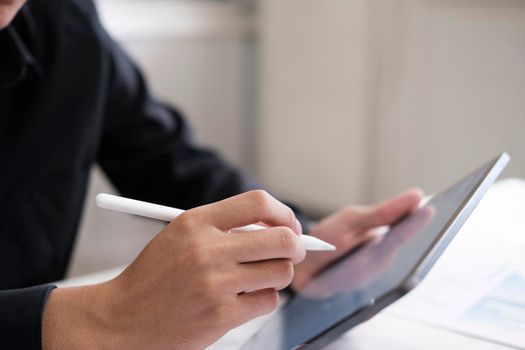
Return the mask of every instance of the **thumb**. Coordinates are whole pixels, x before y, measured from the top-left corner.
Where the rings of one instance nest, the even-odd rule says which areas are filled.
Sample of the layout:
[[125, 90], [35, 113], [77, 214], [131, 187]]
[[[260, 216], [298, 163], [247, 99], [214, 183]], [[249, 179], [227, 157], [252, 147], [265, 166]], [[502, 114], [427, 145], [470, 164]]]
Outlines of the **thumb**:
[[391, 225], [398, 221], [403, 217], [409, 214], [418, 208], [420, 202], [423, 196], [423, 190], [416, 188], [407, 191], [399, 195], [389, 199], [374, 206], [364, 209], [361, 213], [360, 217], [356, 223], [359, 226], [363, 229], [367, 229], [384, 225]]

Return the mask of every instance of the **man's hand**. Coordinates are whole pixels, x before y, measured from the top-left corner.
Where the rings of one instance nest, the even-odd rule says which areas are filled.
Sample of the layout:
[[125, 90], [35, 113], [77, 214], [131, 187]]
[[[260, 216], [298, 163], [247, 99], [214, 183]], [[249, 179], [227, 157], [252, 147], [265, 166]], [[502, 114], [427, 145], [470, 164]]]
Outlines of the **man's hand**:
[[335, 213], [322, 220], [313, 230], [310, 234], [335, 245], [338, 249], [334, 252], [309, 252], [304, 262], [296, 266], [294, 279], [291, 287], [298, 291], [313, 277], [331, 262], [363, 243], [375, 237], [377, 233], [374, 229], [380, 226], [393, 224], [406, 215], [417, 209], [422, 197], [422, 190], [414, 189], [371, 207], [349, 207]]
[[[189, 210], [172, 222], [151, 241], [131, 265], [116, 279], [94, 286], [57, 289], [52, 292], [45, 310], [43, 324], [43, 349], [202, 349], [213, 343], [231, 329], [255, 317], [271, 312], [278, 304], [278, 291], [290, 284], [294, 273], [293, 265], [304, 260], [305, 252], [299, 240], [301, 229], [292, 211], [263, 191], [253, 191], [216, 203]], [[228, 233], [231, 229], [258, 222], [265, 223], [269, 228], [242, 234]]]
[[377, 237], [369, 241], [366, 245], [338, 263], [326, 274], [320, 274], [313, 283], [309, 284], [300, 290], [301, 295], [311, 298], [322, 299], [331, 297], [337, 294], [348, 294], [360, 289], [381, 278], [383, 274], [387, 273], [398, 258], [402, 246], [408, 243], [416, 236], [421, 233], [423, 229], [434, 217], [435, 210], [432, 205], [428, 205], [415, 211], [408, 220], [403, 220], [389, 231], [388, 234]]

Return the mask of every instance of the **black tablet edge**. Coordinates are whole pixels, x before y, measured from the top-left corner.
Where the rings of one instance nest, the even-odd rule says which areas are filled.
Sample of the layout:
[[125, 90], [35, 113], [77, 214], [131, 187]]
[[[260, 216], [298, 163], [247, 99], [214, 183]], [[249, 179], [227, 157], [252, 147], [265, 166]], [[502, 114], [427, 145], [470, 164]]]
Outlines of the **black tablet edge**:
[[309, 341], [304, 348], [310, 350], [322, 349], [347, 332], [356, 326], [369, 320], [385, 308], [401, 298], [411, 290], [405, 290], [404, 286], [397, 287], [379, 299], [370, 301], [367, 305], [346, 318], [331, 328], [325, 331]]
[[499, 157], [494, 160], [490, 169], [486, 175], [482, 178], [480, 182], [466, 198], [462, 204], [444, 227], [441, 234], [437, 237], [432, 246], [425, 256], [410, 274], [410, 280], [405, 281], [407, 285], [414, 287], [427, 275], [429, 271], [459, 231], [463, 225], [470, 216], [481, 200], [509, 162], [511, 157], [506, 153], [502, 153]]
[[[331, 328], [313, 338], [305, 345], [304, 349], [313, 350], [323, 348], [345, 333], [350, 329], [370, 319], [382, 310], [396, 301], [408, 293], [418, 285], [427, 274], [473, 211], [477, 206], [490, 187], [496, 180], [510, 160], [508, 153], [503, 153], [493, 161], [490, 169], [480, 182], [468, 196], [449, 221], [444, 227], [436, 242], [421, 261], [409, 275], [402, 284], [377, 300], [372, 300], [366, 305]], [[465, 179], [475, 173], [475, 171], [465, 177]]]

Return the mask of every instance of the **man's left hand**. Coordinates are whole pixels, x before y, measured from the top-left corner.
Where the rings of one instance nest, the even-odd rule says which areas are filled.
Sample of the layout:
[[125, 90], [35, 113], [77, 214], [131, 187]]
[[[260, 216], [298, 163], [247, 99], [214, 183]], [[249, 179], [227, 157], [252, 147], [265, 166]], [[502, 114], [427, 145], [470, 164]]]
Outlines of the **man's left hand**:
[[413, 189], [373, 206], [348, 207], [336, 212], [322, 220], [309, 234], [335, 245], [338, 249], [333, 252], [308, 252], [304, 261], [295, 267], [295, 275], [291, 287], [296, 290], [300, 290], [303, 286], [325, 267], [333, 261], [365, 242], [377, 236], [377, 227], [393, 224], [417, 209], [422, 198], [422, 191], [418, 189]]

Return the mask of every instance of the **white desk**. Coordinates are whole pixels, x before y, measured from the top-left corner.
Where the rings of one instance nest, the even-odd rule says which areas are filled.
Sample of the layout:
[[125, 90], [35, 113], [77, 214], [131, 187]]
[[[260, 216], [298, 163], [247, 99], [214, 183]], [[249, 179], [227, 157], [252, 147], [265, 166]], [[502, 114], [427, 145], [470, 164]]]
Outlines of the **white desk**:
[[[385, 310], [371, 320], [353, 329], [328, 347], [329, 350], [350, 349], [355, 350], [396, 349], [440, 349], [460, 349], [497, 350], [512, 349], [486, 340], [480, 339], [419, 321], [411, 320], [396, 313], [394, 308]], [[237, 349], [264, 323], [267, 317], [262, 317], [233, 330], [208, 349], [215, 350]], [[123, 268], [117, 268], [59, 282], [59, 286], [68, 286], [98, 283], [116, 276]], [[508, 181], [498, 186], [511, 196], [516, 196], [516, 189], [520, 186], [525, 191], [525, 183], [514, 180], [513, 184]], [[473, 220], [479, 219], [473, 213]], [[486, 198], [496, 198], [493, 194]], [[501, 200], [501, 194], [496, 196]], [[484, 209], [480, 208], [480, 215]], [[474, 226], [471, 222], [469, 227]]]
[[[425, 349], [429, 350], [458, 349], [495, 350], [507, 350], [511, 348], [460, 334], [400, 318], [387, 312], [383, 312], [367, 322], [353, 329], [331, 345], [326, 349], [333, 350], [351, 349], [356, 350], [374, 350], [387, 348], [391, 350]], [[238, 349], [265, 321], [268, 317], [261, 317], [233, 330], [212, 346], [208, 350], [227, 350]], [[107, 280], [116, 276], [123, 268], [117, 268], [59, 282], [59, 286], [68, 286], [92, 284]]]
[[[353, 329], [328, 347], [329, 350], [340, 350], [344, 349], [361, 350], [374, 350], [387, 348], [391, 350], [424, 349], [430, 350], [457, 349], [496, 350], [507, 350], [511, 348], [480, 340], [460, 334], [400, 318], [387, 312], [383, 312], [367, 322]], [[208, 350], [230, 350], [237, 349], [265, 322], [268, 317], [261, 317], [233, 330], [212, 346]], [[59, 282], [59, 287], [79, 285], [92, 284], [107, 280], [118, 275], [123, 268], [117, 268]]]
[[[420, 324], [398, 318], [387, 313], [381, 313], [369, 321], [353, 329], [329, 346], [326, 350], [372, 350], [383, 349], [396, 350], [423, 349], [428, 350], [459, 349], [494, 350], [507, 350], [511, 348], [433, 327]], [[209, 348], [209, 350], [228, 350], [237, 349], [263, 324], [264, 320], [255, 320], [229, 333], [218, 342]]]

